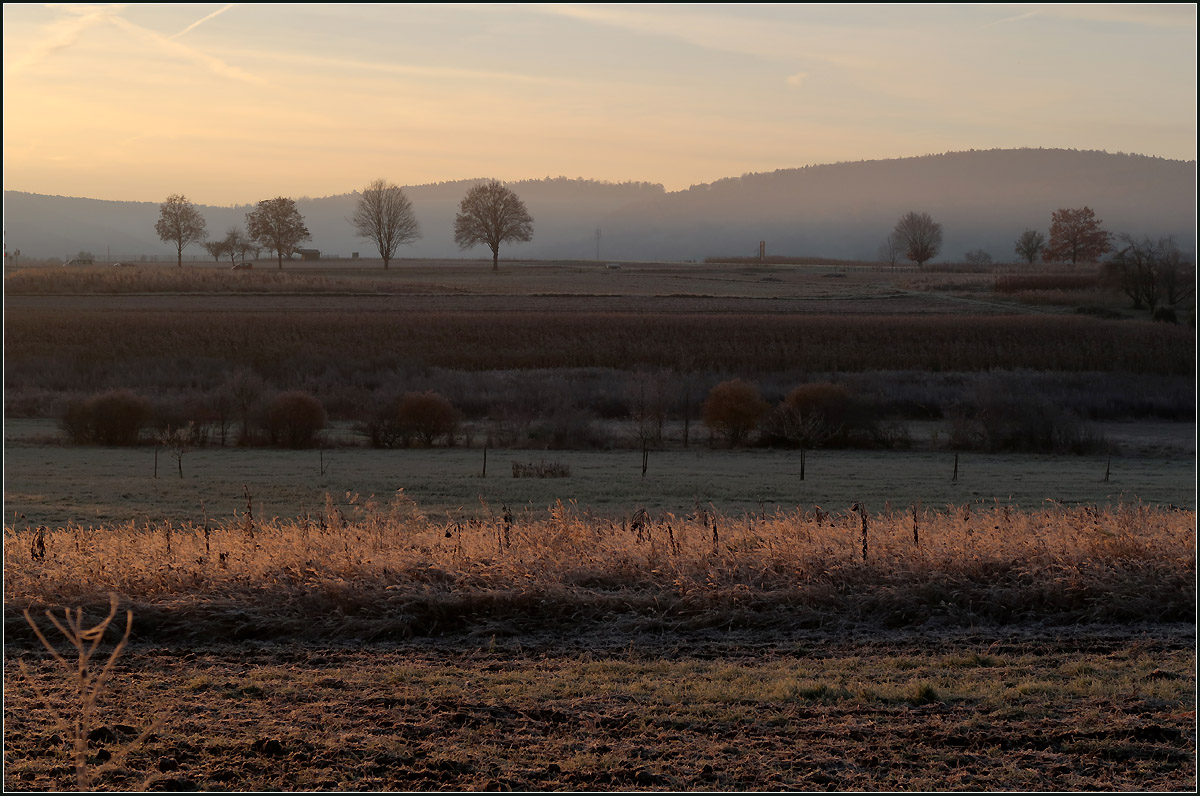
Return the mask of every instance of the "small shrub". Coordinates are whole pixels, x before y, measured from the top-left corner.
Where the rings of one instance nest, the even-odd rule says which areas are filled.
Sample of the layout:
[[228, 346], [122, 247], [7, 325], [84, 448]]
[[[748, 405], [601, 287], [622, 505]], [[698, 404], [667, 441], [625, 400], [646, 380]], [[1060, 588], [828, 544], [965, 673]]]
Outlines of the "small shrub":
[[1165, 323], [1178, 324], [1178, 319], [1176, 311], [1173, 307], [1160, 307], [1155, 309], [1152, 317], [1155, 322], [1161, 322]]
[[313, 396], [301, 391], [291, 391], [277, 395], [268, 405], [264, 424], [273, 444], [281, 444], [293, 448], [302, 448], [311, 447], [316, 441], [318, 432], [327, 425], [327, 414], [321, 402]]
[[725, 438], [731, 447], [741, 444], [757, 427], [760, 421], [771, 408], [761, 397], [757, 387], [738, 378], [715, 385], [702, 405], [702, 419], [709, 429]]
[[785, 400], [786, 405], [805, 414], [818, 412], [831, 427], [844, 427], [849, 418], [852, 406], [852, 396], [848, 388], [843, 385], [827, 382], [820, 382], [801, 385], [790, 391]]
[[401, 435], [406, 441], [410, 437], [416, 438], [423, 446], [432, 447], [440, 438], [445, 438], [451, 446], [461, 416], [448, 399], [438, 393], [430, 391], [422, 393], [407, 393], [396, 404], [395, 417]]
[[1071, 413], [1060, 409], [1046, 400], [1034, 397], [1007, 396], [993, 393], [985, 389], [978, 398], [975, 406], [959, 406], [947, 413], [951, 423], [951, 447], [958, 449], [992, 452], [1013, 451], [1044, 453], [1090, 454], [1107, 452], [1111, 449], [1102, 434], [1086, 425]]
[[845, 385], [826, 382], [817, 382], [798, 386], [789, 392], [785, 399], [773, 413], [769, 426], [774, 442], [809, 447], [831, 446], [842, 447], [849, 445], [893, 447], [897, 445], [904, 446], [900, 428], [881, 429], [876, 419], [878, 410], [856, 396]]
[[571, 473], [569, 465], [559, 462], [547, 463], [543, 461], [536, 463], [522, 463], [513, 461], [512, 466], [513, 478], [569, 478]]
[[210, 443], [214, 428], [219, 422], [219, 415], [203, 401], [197, 398], [191, 398], [172, 404], [166, 404], [156, 407], [152, 423], [159, 436], [179, 436], [175, 432], [187, 432], [185, 442], [192, 448], [205, 447]]
[[82, 401], [68, 404], [61, 419], [61, 426], [72, 441], [81, 444], [122, 445], [136, 445], [142, 430], [150, 420], [152, 413], [151, 402], [129, 390], [116, 390], [93, 396]]

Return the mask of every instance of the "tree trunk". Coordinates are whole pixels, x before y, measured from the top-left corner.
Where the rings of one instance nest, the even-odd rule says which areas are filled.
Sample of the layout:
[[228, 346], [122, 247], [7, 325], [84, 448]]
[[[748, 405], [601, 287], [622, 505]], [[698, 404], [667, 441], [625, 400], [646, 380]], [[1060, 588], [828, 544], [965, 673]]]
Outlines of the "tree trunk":
[[492, 249], [493, 253], [493, 270], [498, 272], [498, 246]]

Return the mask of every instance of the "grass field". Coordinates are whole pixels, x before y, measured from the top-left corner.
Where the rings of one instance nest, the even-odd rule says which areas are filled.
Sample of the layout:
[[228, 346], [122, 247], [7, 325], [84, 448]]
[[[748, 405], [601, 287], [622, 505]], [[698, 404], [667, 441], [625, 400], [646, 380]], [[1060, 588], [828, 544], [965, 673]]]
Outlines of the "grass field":
[[[1033, 509], [1048, 501], [1095, 505], [1137, 502], [1195, 508], [1194, 427], [1189, 424], [1157, 424], [1157, 433], [1143, 437], [1150, 450], [1139, 449], [1137, 438], [1127, 439], [1128, 455], [1115, 457], [1008, 454], [960, 454], [958, 482], [953, 481], [956, 454], [946, 451], [819, 451], [806, 454], [805, 481], [800, 480], [800, 452], [783, 450], [727, 451], [704, 446], [651, 452], [645, 477], [641, 474], [641, 450], [581, 451], [489, 450], [485, 478], [483, 449], [379, 450], [346, 447], [303, 451], [221, 448], [198, 449], [183, 456], [183, 478], [179, 478], [178, 463], [165, 449], [158, 452], [158, 478], [154, 478], [155, 449], [84, 447], [19, 442], [6, 446], [6, 524], [20, 513], [26, 525], [64, 526], [70, 522], [99, 526], [125, 522], [202, 521], [202, 517], [225, 518], [245, 509], [244, 487], [249, 489], [259, 515], [292, 517], [324, 507], [327, 495], [344, 507], [350, 495], [387, 499], [401, 488], [429, 513], [462, 518], [477, 514], [481, 501], [543, 516], [557, 499], [572, 500], [599, 516], [627, 516], [638, 508], [685, 513], [710, 504], [731, 514], [817, 505], [839, 511], [858, 501], [872, 508], [997, 502]], [[570, 468], [570, 478], [513, 478], [512, 463], [561, 462]], [[25, 441], [55, 431], [45, 421], [10, 421], [10, 434], [26, 431]]]

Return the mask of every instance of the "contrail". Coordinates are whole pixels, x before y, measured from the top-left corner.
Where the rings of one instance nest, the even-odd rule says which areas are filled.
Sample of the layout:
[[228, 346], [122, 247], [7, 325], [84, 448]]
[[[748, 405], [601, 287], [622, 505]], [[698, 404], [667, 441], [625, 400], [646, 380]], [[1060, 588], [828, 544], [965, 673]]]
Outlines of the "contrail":
[[183, 43], [174, 41], [174, 37], [166, 37], [152, 30], [142, 27], [120, 17], [114, 17], [109, 21], [117, 26], [147, 38], [177, 56], [181, 56], [200, 63], [213, 72], [224, 77], [263, 86], [263, 80], [236, 67], [231, 66], [217, 58], [195, 49]]
[[238, 4], [227, 4], [221, 8], [193, 23], [180, 32], [169, 37], [169, 39], [175, 39], [180, 37], [206, 22], [236, 6]]

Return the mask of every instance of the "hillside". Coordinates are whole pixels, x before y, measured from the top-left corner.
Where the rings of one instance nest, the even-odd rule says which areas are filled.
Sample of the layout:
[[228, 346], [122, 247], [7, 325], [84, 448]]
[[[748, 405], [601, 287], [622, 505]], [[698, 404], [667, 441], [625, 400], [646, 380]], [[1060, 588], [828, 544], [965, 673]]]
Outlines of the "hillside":
[[[1047, 231], [1052, 211], [1062, 207], [1091, 206], [1110, 232], [1152, 236], [1173, 235], [1185, 251], [1195, 252], [1196, 163], [1133, 155], [1071, 150], [1018, 149], [961, 152], [902, 159], [840, 163], [749, 174], [670, 193], [653, 183], [610, 183], [561, 177], [521, 181], [508, 184], [524, 199], [536, 223], [533, 242], [502, 249], [502, 257], [590, 259], [597, 255], [596, 230], [601, 230], [600, 259], [682, 260], [721, 255], [750, 256], [764, 240], [770, 254], [871, 260], [900, 214], [923, 209], [944, 225], [945, 243], [940, 261], [959, 259], [969, 249], [982, 248], [999, 261], [1011, 258], [1013, 241], [1025, 227]], [[84, 249], [115, 259], [143, 255], [171, 256], [173, 250], [153, 234], [159, 203], [105, 201], [4, 191], [7, 247], [33, 257], [66, 257]], [[451, 229], [458, 202], [474, 180], [405, 187], [423, 230], [422, 239], [398, 252], [401, 257], [460, 257]], [[312, 246], [330, 254], [372, 256], [370, 243], [356, 237], [348, 221], [358, 194], [296, 200], [313, 236]], [[202, 207], [212, 237], [243, 223], [249, 207]], [[187, 254], [204, 256], [198, 246]], [[481, 247], [470, 254], [485, 256]]]

